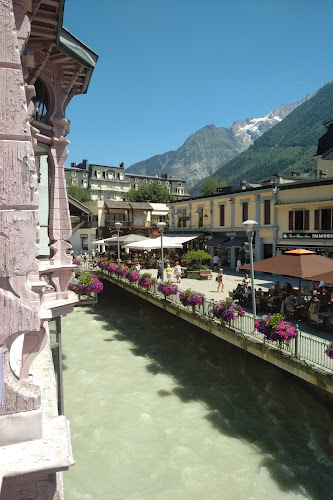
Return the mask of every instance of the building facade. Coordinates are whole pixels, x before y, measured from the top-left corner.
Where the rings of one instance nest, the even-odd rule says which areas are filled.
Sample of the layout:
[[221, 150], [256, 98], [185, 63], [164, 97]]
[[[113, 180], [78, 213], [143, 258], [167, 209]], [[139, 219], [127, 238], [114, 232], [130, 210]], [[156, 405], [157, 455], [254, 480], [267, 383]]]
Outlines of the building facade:
[[78, 186], [87, 189], [90, 197], [92, 201], [103, 200], [125, 201], [127, 192], [133, 189], [137, 189], [141, 186], [156, 183], [167, 189], [172, 196], [176, 199], [181, 199], [189, 197], [186, 181], [164, 173], [161, 177], [155, 176], [149, 176], [127, 173], [123, 163], [118, 167], [89, 164], [87, 160], [83, 160], [80, 164], [72, 163], [70, 167], [65, 168], [66, 179], [69, 184]]
[[[73, 266], [68, 253], [71, 228], [64, 170], [68, 143], [66, 136], [70, 127], [65, 115], [66, 107], [72, 97], [86, 92], [97, 58], [95, 54], [62, 27], [64, 0], [3, 0], [1, 4], [0, 57], [0, 72], [2, 99], [1, 131], [0, 144], [2, 161], [0, 191], [0, 235], [1, 245], [0, 268], [0, 307], [2, 314], [0, 341], [0, 500], [42, 498], [63, 499], [61, 472], [68, 469], [73, 463], [68, 421], [63, 414], [61, 391], [61, 362], [56, 366], [57, 384], [52, 359], [52, 352], [60, 358], [61, 330], [61, 316], [72, 311], [77, 298], [67, 287], [73, 275]], [[51, 354], [50, 337], [54, 340]]]

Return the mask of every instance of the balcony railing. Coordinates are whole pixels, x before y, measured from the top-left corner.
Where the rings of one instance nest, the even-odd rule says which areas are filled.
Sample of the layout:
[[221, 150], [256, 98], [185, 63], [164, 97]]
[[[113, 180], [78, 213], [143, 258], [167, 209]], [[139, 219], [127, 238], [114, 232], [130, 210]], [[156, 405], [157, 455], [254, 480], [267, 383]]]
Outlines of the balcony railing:
[[[153, 221], [110, 221], [106, 220], [105, 223], [106, 224], [108, 228], [116, 228], [115, 223], [117, 222], [121, 222], [122, 226], [120, 227], [129, 229], [134, 228], [156, 228], [157, 230], [157, 222]], [[170, 225], [166, 224], [166, 229], [168, 229]]]

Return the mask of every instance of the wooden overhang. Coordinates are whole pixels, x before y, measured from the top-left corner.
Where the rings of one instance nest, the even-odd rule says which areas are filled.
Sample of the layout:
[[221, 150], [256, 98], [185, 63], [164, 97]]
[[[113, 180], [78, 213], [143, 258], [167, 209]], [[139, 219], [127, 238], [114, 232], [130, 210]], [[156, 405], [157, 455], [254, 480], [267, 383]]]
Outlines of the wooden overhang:
[[30, 80], [36, 80], [43, 69], [46, 63], [50, 63], [61, 64], [63, 71], [63, 76], [62, 87], [67, 96], [65, 103], [65, 108], [73, 96], [79, 94], [86, 93], [89, 85], [90, 79], [98, 58], [98, 55], [90, 49], [62, 26], [64, 6], [64, 0], [33, 0], [31, 24], [31, 34], [29, 39], [27, 45], [33, 52], [35, 57], [35, 67], [31, 70]]

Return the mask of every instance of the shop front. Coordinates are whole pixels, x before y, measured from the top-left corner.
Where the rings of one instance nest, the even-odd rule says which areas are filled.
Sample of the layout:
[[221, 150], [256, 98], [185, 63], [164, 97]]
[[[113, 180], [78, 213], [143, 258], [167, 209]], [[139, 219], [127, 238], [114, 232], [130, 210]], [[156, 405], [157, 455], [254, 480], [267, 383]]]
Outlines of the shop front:
[[292, 250], [296, 248], [301, 248], [313, 251], [328, 258], [333, 258], [333, 232], [323, 232], [317, 231], [319, 232], [286, 232], [282, 234], [282, 238], [279, 239], [277, 246], [278, 254], [282, 254], [288, 250]]

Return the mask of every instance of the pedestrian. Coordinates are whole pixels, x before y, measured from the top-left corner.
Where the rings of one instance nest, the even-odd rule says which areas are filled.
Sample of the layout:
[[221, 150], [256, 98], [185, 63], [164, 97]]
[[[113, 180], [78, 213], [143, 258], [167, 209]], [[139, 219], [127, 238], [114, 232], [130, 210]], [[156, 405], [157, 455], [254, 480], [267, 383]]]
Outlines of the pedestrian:
[[157, 263], [157, 279], [161, 279], [162, 282], [163, 280], [163, 267], [161, 262], [159, 260]]
[[181, 267], [178, 261], [177, 260], [174, 270], [174, 274], [176, 277], [177, 283], [180, 283], [181, 279]]
[[224, 269], [220, 268], [219, 272], [216, 278], [216, 280], [218, 283], [218, 287], [217, 292], [223, 291], [224, 290], [223, 275], [223, 270]]
[[166, 269], [166, 274], [168, 282], [169, 281], [171, 281], [172, 274], [172, 270], [170, 266], [170, 264], [169, 264]]
[[219, 258], [216, 253], [213, 257], [213, 266], [215, 271], [217, 271]]
[[91, 254], [92, 260], [95, 260], [95, 255], [96, 257], [95, 252], [95, 251], [93, 248]]
[[242, 264], [240, 258], [240, 256], [238, 256], [236, 266], [236, 272], [238, 272], [239, 274], [240, 270], [239, 268]]
[[137, 262], [135, 266], [135, 271], [140, 272], [141, 268], [141, 266], [139, 262]]

